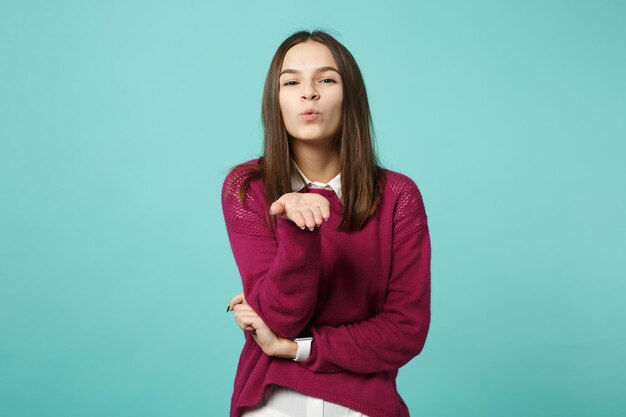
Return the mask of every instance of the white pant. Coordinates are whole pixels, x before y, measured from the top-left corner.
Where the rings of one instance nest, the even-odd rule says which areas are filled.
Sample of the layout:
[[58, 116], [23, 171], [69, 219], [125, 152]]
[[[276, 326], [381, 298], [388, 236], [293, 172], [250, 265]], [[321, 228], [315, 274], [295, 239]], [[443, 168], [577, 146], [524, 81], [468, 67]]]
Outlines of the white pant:
[[303, 394], [285, 387], [274, 385], [268, 387], [262, 402], [257, 406], [248, 408], [243, 412], [242, 417], [369, 417], [359, 412], [344, 406], [312, 397]]

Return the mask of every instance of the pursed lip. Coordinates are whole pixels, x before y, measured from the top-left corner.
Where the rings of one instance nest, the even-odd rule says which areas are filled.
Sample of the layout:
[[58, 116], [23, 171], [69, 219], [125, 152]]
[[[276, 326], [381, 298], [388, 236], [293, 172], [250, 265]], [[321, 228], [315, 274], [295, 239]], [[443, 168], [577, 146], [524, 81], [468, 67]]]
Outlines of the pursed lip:
[[300, 115], [315, 114], [319, 114], [319, 112], [313, 109], [306, 109], [304, 112], [300, 113]]
[[307, 121], [313, 121], [318, 119], [319, 117], [319, 113], [311, 112], [313, 113], [303, 113], [299, 116], [303, 119]]

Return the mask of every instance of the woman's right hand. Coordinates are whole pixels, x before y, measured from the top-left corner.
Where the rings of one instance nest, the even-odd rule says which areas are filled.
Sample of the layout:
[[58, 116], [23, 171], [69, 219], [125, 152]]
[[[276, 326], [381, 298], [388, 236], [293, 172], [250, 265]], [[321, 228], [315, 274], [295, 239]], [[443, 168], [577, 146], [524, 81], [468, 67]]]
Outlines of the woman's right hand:
[[319, 227], [323, 222], [328, 220], [330, 216], [330, 204], [328, 200], [320, 194], [312, 193], [303, 193], [293, 192], [291, 193], [286, 193], [273, 203], [270, 208], [270, 214], [275, 215], [280, 215], [284, 218], [292, 221], [303, 230], [306, 226], [312, 231], [315, 227]]

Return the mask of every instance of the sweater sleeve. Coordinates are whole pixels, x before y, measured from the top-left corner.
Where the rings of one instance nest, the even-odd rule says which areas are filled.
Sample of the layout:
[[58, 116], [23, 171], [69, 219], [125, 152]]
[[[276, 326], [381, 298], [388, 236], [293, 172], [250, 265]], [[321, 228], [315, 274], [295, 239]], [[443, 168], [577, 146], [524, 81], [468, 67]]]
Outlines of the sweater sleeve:
[[238, 191], [246, 173], [240, 168], [235, 168], [225, 179], [222, 190], [222, 206], [227, 231], [232, 249], [242, 280], [246, 301], [263, 320], [272, 331], [284, 337], [295, 338], [306, 326], [313, 314], [317, 299], [317, 289], [320, 272], [319, 262], [321, 246], [319, 230], [300, 229], [296, 224], [279, 216], [275, 229], [272, 226], [272, 219], [266, 208], [265, 198], [249, 186], [241, 202]]
[[430, 266], [431, 250], [427, 219], [421, 195], [414, 182], [405, 176], [401, 186], [402, 192], [397, 198], [394, 216], [393, 258], [385, 302], [381, 312], [364, 321], [336, 326], [319, 326], [310, 328], [313, 338], [311, 353], [308, 359], [299, 363], [312, 371], [319, 373], [330, 373], [346, 371], [362, 374], [397, 370], [421, 352], [425, 343], [430, 323]]

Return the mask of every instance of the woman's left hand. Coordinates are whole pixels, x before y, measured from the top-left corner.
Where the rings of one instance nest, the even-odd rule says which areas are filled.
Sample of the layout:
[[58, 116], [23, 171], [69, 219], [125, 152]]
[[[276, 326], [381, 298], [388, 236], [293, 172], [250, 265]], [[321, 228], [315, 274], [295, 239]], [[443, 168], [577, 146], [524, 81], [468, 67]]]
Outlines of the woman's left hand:
[[245, 331], [250, 331], [255, 341], [266, 355], [270, 356], [293, 357], [289, 353], [289, 339], [282, 338], [273, 332], [250, 306], [245, 301], [245, 295], [241, 293], [232, 298], [229, 305], [229, 311], [234, 310], [236, 322], [241, 329]]

